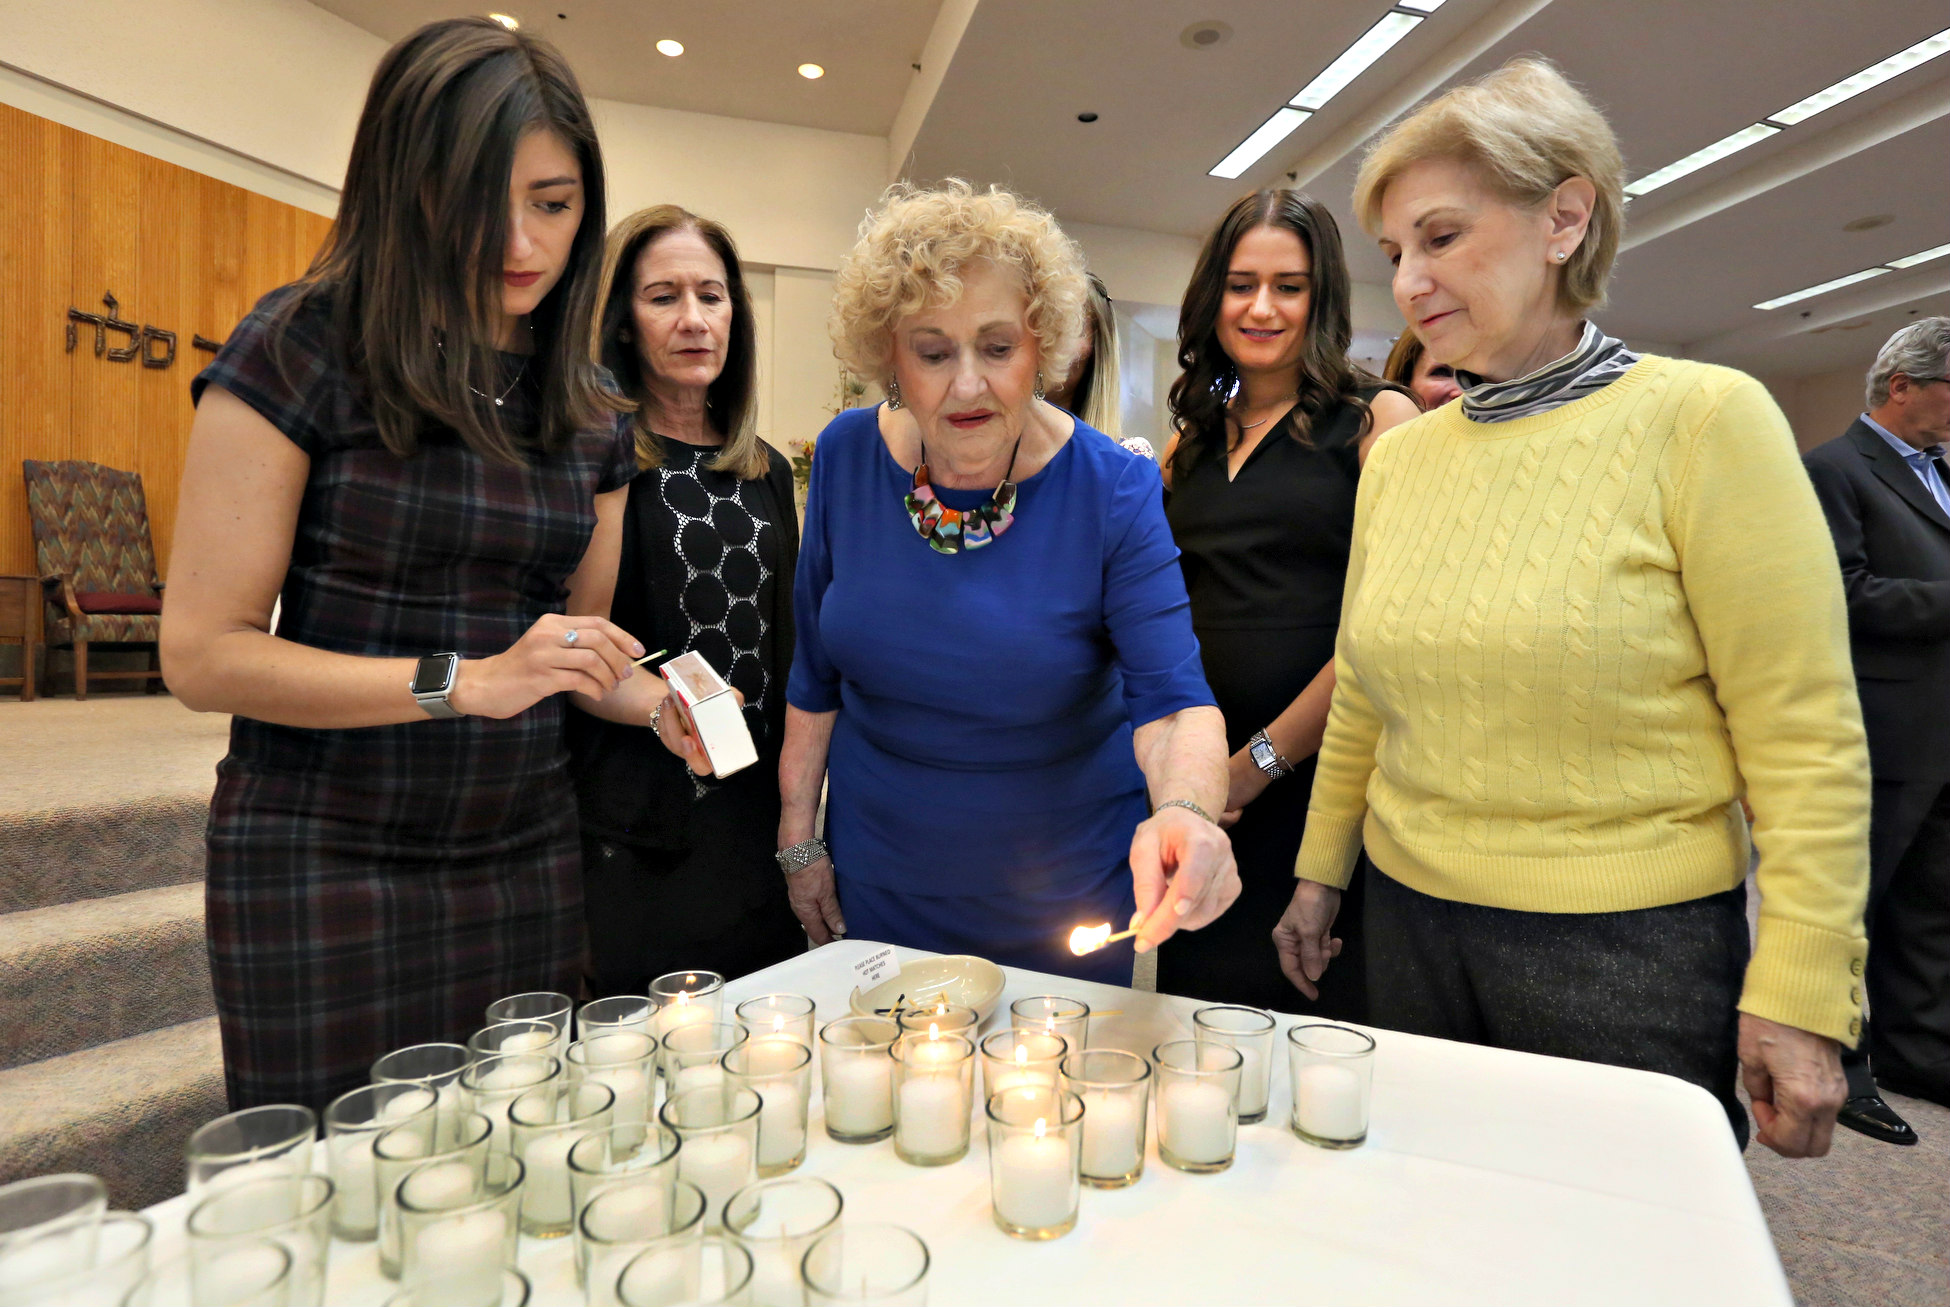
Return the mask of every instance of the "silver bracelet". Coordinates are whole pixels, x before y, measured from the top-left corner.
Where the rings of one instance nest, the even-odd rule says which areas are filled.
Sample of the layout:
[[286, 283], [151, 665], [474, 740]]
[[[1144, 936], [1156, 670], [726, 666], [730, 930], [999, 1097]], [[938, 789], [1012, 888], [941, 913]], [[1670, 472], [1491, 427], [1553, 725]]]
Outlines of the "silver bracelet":
[[776, 852], [774, 856], [782, 872], [788, 875], [794, 874], [829, 856], [827, 846], [820, 840], [815, 838], [798, 843]]
[[1200, 806], [1188, 799], [1179, 798], [1168, 800], [1159, 804], [1154, 810], [1154, 815], [1168, 808], [1177, 807], [1187, 809], [1210, 823], [1217, 824], [1211, 816]]
[[663, 711], [668, 702], [668, 695], [660, 699], [649, 715], [649, 728], [655, 733], [660, 734], [660, 722]]

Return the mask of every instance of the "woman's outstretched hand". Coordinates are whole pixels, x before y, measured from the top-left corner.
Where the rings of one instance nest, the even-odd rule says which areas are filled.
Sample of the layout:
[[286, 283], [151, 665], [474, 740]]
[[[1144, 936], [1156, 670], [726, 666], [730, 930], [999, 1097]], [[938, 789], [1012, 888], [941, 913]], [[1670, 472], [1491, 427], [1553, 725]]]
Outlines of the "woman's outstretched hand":
[[1339, 955], [1343, 946], [1342, 940], [1330, 936], [1341, 903], [1342, 891], [1314, 881], [1298, 879], [1292, 899], [1272, 933], [1282, 972], [1309, 999], [1319, 999], [1317, 983], [1323, 976], [1331, 959]]
[[501, 719], [515, 716], [550, 695], [573, 690], [599, 700], [638, 670], [631, 661], [644, 653], [643, 646], [627, 632], [602, 617], [549, 614], [542, 617], [502, 654], [462, 662], [448, 701], [463, 714]]
[[1179, 929], [1196, 929], [1213, 921], [1239, 897], [1241, 887], [1229, 837], [1218, 826], [1183, 807], [1163, 807], [1135, 829], [1130, 855], [1139, 925], [1136, 949], [1140, 953], [1156, 947]]

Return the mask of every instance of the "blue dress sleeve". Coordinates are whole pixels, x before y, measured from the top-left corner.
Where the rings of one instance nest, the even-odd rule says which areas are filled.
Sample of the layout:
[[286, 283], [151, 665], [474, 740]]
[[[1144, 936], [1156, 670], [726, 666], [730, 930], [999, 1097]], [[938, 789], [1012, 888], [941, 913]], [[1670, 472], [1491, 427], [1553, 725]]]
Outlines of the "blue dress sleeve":
[[1129, 458], [1116, 481], [1110, 498], [1103, 587], [1105, 621], [1122, 679], [1127, 716], [1134, 729], [1189, 707], [1216, 705], [1205, 679], [1198, 644], [1192, 628], [1190, 606], [1176, 548], [1162, 507], [1162, 482], [1154, 464]]
[[[827, 655], [821, 636], [820, 609], [834, 569], [827, 529], [828, 472], [843, 455], [843, 440], [831, 440], [825, 454], [815, 453], [809, 478], [806, 512], [801, 534], [793, 594], [793, 614], [796, 643], [787, 688], [787, 703], [803, 711], [817, 713], [837, 711], [841, 707], [840, 676]], [[838, 419], [826, 429], [831, 433]]]

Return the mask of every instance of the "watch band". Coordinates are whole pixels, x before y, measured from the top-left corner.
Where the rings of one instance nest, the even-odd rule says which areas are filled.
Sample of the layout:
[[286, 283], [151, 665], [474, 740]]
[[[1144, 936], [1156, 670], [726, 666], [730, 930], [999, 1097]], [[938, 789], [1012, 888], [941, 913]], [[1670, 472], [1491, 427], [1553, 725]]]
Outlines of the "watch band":
[[1212, 817], [1200, 806], [1191, 800], [1182, 798], [1168, 800], [1158, 804], [1154, 810], [1154, 814], [1168, 808], [1177, 807], [1186, 809], [1209, 822], [1216, 823]]
[[1280, 754], [1272, 743], [1266, 731], [1262, 729], [1254, 734], [1248, 742], [1249, 754], [1255, 764], [1271, 779], [1279, 779], [1293, 773], [1294, 765]]
[[830, 856], [826, 845], [821, 840], [814, 838], [793, 845], [778, 851], [774, 856], [782, 871], [788, 875], [801, 871], [814, 863]]

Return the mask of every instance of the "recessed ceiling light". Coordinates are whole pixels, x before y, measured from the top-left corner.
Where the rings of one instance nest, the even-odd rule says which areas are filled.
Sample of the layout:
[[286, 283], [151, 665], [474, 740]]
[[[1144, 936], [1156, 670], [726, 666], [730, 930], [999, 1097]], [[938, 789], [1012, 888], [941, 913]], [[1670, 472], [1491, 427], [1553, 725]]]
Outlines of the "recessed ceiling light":
[[509, 14], [496, 12], [485, 15], [491, 20], [511, 31], [518, 30], [520, 26], [518, 18]]
[[1312, 115], [1307, 111], [1283, 106], [1228, 155], [1209, 171], [1210, 176], [1231, 179], [1239, 177]]
[[655, 42], [655, 47], [659, 53], [669, 57], [677, 57], [684, 54], [685, 48], [682, 43], [672, 39], [662, 39]]
[[1096, 112], [1088, 111], [1077, 113], [1077, 121], [1087, 124], [1094, 123], [1099, 120], [1099, 116]]
[[1181, 43], [1188, 48], [1200, 51], [1213, 49], [1229, 40], [1234, 31], [1229, 24], [1218, 20], [1206, 20], [1191, 24], [1182, 31], [1179, 38]]
[[1950, 256], [1950, 244], [1943, 244], [1826, 282], [1754, 305], [1755, 309], [1770, 310], [1898, 270], [1905, 270], [1936, 259]]
[[1845, 232], [1858, 233], [1878, 229], [1894, 222], [1893, 214], [1877, 214], [1861, 217], [1843, 224], [1842, 228]]
[[1676, 162], [1632, 182], [1625, 189], [1626, 196], [1634, 198], [1665, 185], [1766, 138], [1787, 127], [1795, 126], [1880, 84], [1950, 51], [1950, 29], [1946, 29], [1819, 91], [1758, 122]]
[[824, 76], [825, 70], [821, 65], [814, 63], [802, 63], [797, 70], [800, 75], [809, 80], [815, 80]]

